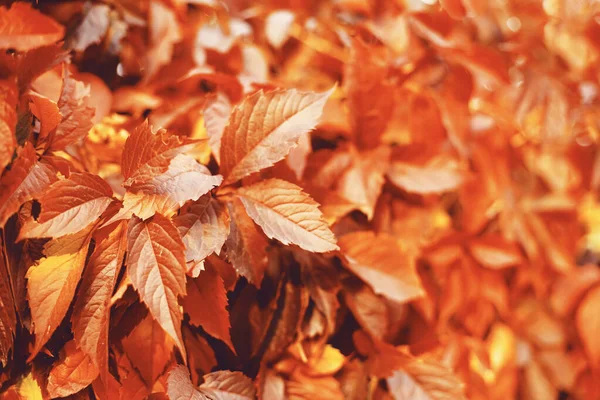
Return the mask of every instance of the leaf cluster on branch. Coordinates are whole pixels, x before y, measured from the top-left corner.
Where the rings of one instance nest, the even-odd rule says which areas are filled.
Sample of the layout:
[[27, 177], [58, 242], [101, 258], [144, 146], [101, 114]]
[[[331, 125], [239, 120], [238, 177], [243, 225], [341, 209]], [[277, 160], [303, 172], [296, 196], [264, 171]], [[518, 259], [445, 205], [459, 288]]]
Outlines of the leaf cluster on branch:
[[600, 186], [600, 5], [596, 1], [364, 0], [109, 0], [47, 1], [8, 1], [0, 9], [0, 394], [7, 399], [116, 399], [331, 400], [600, 399], [600, 269], [600, 206], [597, 199]]

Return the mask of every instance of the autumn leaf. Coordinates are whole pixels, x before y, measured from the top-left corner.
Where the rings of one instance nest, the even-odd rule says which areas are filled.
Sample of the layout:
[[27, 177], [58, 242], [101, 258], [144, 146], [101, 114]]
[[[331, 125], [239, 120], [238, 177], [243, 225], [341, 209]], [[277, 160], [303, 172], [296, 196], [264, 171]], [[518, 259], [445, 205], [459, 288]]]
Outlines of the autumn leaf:
[[67, 42], [70, 48], [76, 51], [83, 51], [93, 44], [101, 42], [102, 39], [109, 29], [110, 21], [110, 6], [103, 4], [95, 4], [88, 7], [82, 20], [77, 29], [69, 38]]
[[62, 118], [55, 131], [50, 134], [48, 149], [52, 151], [61, 150], [65, 149], [69, 145], [75, 143], [86, 136], [93, 124], [92, 119], [95, 113], [95, 108], [88, 106], [90, 91], [89, 87], [82, 82], [74, 79], [69, 71], [65, 67], [64, 72], [65, 73], [61, 94], [57, 103]]
[[421, 297], [425, 294], [416, 271], [413, 257], [402, 251], [396, 239], [384, 234], [376, 235], [370, 231], [365, 231], [347, 234], [339, 238], [338, 244], [347, 261], [347, 267], [372, 287], [375, 292], [398, 302], [406, 302]]
[[175, 227], [170, 220], [157, 213], [153, 218], [144, 221], [134, 216], [130, 222], [127, 235], [128, 249], [127, 272], [133, 286], [138, 292], [142, 301], [147, 305], [152, 315], [175, 342], [183, 355], [185, 355], [181, 334], [181, 325], [182, 315], [177, 298], [186, 294], [185, 275], [186, 268], [185, 263], [184, 246]]
[[52, 398], [59, 397], [66, 397], [76, 393], [83, 389], [92, 383], [99, 373], [97, 366], [93, 363], [89, 356], [76, 346], [75, 342], [71, 340], [64, 346], [64, 353], [59, 362], [55, 364], [50, 372], [48, 379], [48, 392]]
[[227, 125], [230, 114], [231, 114], [232, 106], [227, 96], [219, 92], [216, 96], [208, 100], [203, 113], [205, 127], [209, 143], [212, 153], [217, 161], [220, 162], [220, 151], [222, 136]]
[[226, 208], [222, 204], [215, 200], [209, 195], [204, 195], [197, 201], [183, 208], [178, 216], [174, 218], [174, 223], [178, 230], [186, 249], [186, 261], [201, 261], [213, 253], [219, 254], [229, 234], [229, 223], [230, 219]]
[[40, 385], [37, 380], [33, 376], [31, 372], [25, 376], [18, 382], [17, 387], [17, 392], [20, 398], [30, 400], [43, 400], [43, 394]]
[[578, 332], [591, 363], [595, 366], [599, 365], [600, 361], [600, 349], [597, 340], [595, 339], [600, 329], [600, 321], [597, 314], [597, 305], [600, 298], [600, 286], [595, 286], [586, 295], [580, 305], [576, 313], [576, 319]]
[[263, 230], [269, 238], [274, 238], [285, 244], [295, 244], [306, 250], [316, 252], [326, 252], [338, 249], [335, 238], [324, 220], [317, 203], [298, 186], [279, 179], [270, 179], [239, 189], [237, 193], [248, 214]]
[[182, 39], [182, 36], [175, 12], [160, 1], [150, 1], [149, 8], [149, 19], [148, 23], [149, 29], [150, 48], [147, 54], [147, 64], [148, 68], [146, 74], [147, 79], [153, 76], [161, 67], [169, 62], [172, 56], [174, 44]]
[[402, 370], [396, 371], [391, 377], [387, 378], [387, 383], [390, 389], [390, 392], [395, 400], [415, 399], [430, 400], [465, 400], [463, 389], [463, 385], [457, 377], [453, 375], [449, 369], [433, 360], [427, 359], [413, 359], [403, 366]]
[[507, 241], [500, 237], [492, 235], [488, 235], [483, 237], [472, 240], [469, 244], [469, 249], [474, 258], [483, 265], [492, 268], [503, 268], [519, 264], [522, 260], [522, 256], [520, 251], [514, 244]]
[[27, 271], [27, 283], [28, 301], [31, 313], [35, 338], [35, 344], [29, 359], [33, 359], [49, 339], [66, 314], [72, 301], [83, 270], [89, 244], [91, 239], [90, 234], [91, 226], [73, 235], [63, 236], [47, 243], [44, 247], [44, 257]]
[[36, 221], [32, 219], [27, 221], [21, 229], [20, 238], [55, 237], [76, 233], [100, 217], [112, 200], [112, 189], [103, 179], [95, 175], [87, 173], [72, 173], [68, 179], [60, 180], [49, 187], [38, 199], [41, 205], [41, 211]]
[[135, 129], [127, 139], [123, 149], [121, 164], [121, 171], [125, 180], [124, 186], [131, 186], [137, 181], [143, 181], [150, 177], [157, 176], [167, 171], [172, 159], [177, 155], [185, 152], [194, 146], [194, 142], [188, 140], [182, 139], [175, 135], [170, 134], [165, 130], [161, 130], [153, 134], [147, 120]]
[[440, 193], [455, 190], [461, 185], [464, 179], [463, 174], [455, 163], [450, 160], [435, 160], [423, 166], [400, 162], [393, 162], [388, 172], [388, 176], [393, 183], [399, 187], [409, 192], [426, 195]]
[[173, 159], [165, 173], [151, 177], [144, 177], [148, 180], [139, 180], [134, 183], [125, 194], [122, 207], [117, 214], [107, 221], [106, 225], [118, 220], [131, 218], [134, 214], [142, 219], [146, 219], [157, 213], [170, 215], [184, 204], [187, 200], [196, 200], [221, 183], [223, 178], [219, 175], [211, 175], [207, 169], [189, 156], [180, 154]]
[[15, 82], [10, 80], [1, 80], [0, 83], [0, 171], [2, 171], [11, 160], [13, 154], [17, 144], [16, 139], [17, 110], [16, 109], [18, 98], [17, 88]]
[[38, 140], [42, 142], [46, 141], [49, 135], [58, 125], [61, 121], [62, 118], [57, 103], [46, 97], [32, 91], [29, 98], [31, 111], [40, 122], [40, 130]]
[[101, 238], [96, 238], [96, 246], [88, 262], [73, 308], [72, 322], [75, 341], [81, 349], [94, 363], [98, 368], [103, 381], [106, 381], [108, 372], [108, 340], [110, 309], [110, 301], [123, 261], [126, 249], [126, 228], [123, 223], [119, 223], [105, 236]]
[[137, 324], [130, 334], [122, 340], [123, 348], [133, 366], [139, 371], [140, 375], [148, 387], [151, 387], [154, 382], [165, 372], [172, 358], [174, 346], [174, 342], [154, 319], [151, 315], [147, 315], [139, 324]]
[[326, 101], [334, 89], [321, 94], [301, 92], [293, 90], [278, 90], [265, 93], [259, 92], [247, 98], [239, 105], [234, 108], [222, 136], [220, 153], [221, 167], [221, 174], [225, 177], [224, 184], [230, 184], [246, 176], [271, 166], [283, 159], [296, 144], [302, 134], [311, 130], [316, 126]]
[[344, 88], [348, 96], [350, 112], [352, 116], [353, 131], [359, 146], [370, 148], [376, 147], [379, 143], [380, 137], [390, 119], [394, 104], [394, 86], [387, 81], [387, 68], [385, 56], [381, 54], [381, 49], [366, 44], [361, 40], [357, 39], [352, 42], [351, 57], [346, 67]]
[[373, 217], [375, 206], [383, 188], [385, 181], [385, 173], [388, 167], [390, 152], [388, 148], [384, 147], [380, 147], [361, 154], [353, 153], [353, 159], [349, 167], [343, 173], [336, 182], [336, 188], [339, 195], [352, 203], [370, 219]]
[[64, 27], [51, 18], [32, 8], [29, 3], [21, 2], [15, 2], [8, 10], [5, 6], [0, 8], [0, 48], [7, 49], [14, 49], [18, 51], [27, 51], [39, 47], [51, 44], [61, 39], [64, 35]]
[[256, 395], [252, 381], [240, 372], [223, 371], [219, 371], [204, 375], [204, 383], [197, 388], [192, 383], [187, 370], [183, 365], [178, 365], [170, 371], [167, 383], [167, 393], [172, 400], [196, 399], [201, 400], [209, 398], [245, 400], [243, 399], [254, 399]]
[[31, 200], [37, 195], [44, 191], [50, 184], [57, 180], [55, 173], [52, 167], [45, 163], [39, 162], [34, 149], [30, 142], [27, 142], [23, 148], [19, 151], [18, 156], [11, 168], [0, 180], [0, 187], [2, 188], [0, 192], [0, 226], [4, 226], [9, 217], [18, 210], [21, 205], [27, 201]]
[[238, 273], [245, 277], [256, 286], [260, 286], [267, 264], [267, 257], [266, 248], [268, 243], [264, 236], [244, 210], [244, 206], [239, 199], [235, 199], [227, 205], [231, 219], [230, 228], [230, 233], [226, 241], [227, 257]]
[[13, 346], [17, 320], [14, 296], [12, 288], [14, 284], [11, 280], [9, 266], [7, 260], [4, 239], [0, 237], [0, 361], [6, 366], [10, 351]]
[[201, 271], [197, 278], [192, 279], [188, 278], [187, 285], [187, 294], [183, 301], [183, 306], [187, 309], [190, 316], [190, 321], [193, 325], [202, 327], [207, 333], [224, 342], [235, 352], [235, 349], [231, 341], [229, 315], [227, 308], [228, 302], [224, 285], [223, 280], [211, 265], [207, 264], [204, 271]]

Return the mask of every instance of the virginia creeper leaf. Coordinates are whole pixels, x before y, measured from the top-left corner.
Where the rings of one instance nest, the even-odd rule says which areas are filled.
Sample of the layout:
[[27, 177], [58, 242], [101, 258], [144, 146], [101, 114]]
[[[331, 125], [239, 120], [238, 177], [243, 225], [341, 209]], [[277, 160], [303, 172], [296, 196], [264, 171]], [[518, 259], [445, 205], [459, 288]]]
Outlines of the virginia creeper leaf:
[[184, 246], [175, 227], [170, 220], [159, 214], [145, 221], [134, 216], [129, 224], [128, 235], [128, 249], [127, 272], [133, 286], [138, 292], [142, 300], [148, 307], [151, 313], [160, 325], [172, 338], [185, 357], [185, 352], [181, 336], [181, 323], [182, 315], [178, 302], [178, 297], [186, 295], [185, 276], [186, 267], [185, 263]]
[[295, 244], [306, 250], [316, 252], [326, 252], [338, 249], [335, 238], [318, 208], [318, 204], [298, 186], [279, 179], [269, 179], [244, 188], [240, 188], [237, 192], [248, 214], [263, 230], [269, 238], [274, 238], [285, 244]]
[[267, 264], [267, 257], [266, 248], [268, 243], [265, 237], [244, 210], [244, 206], [239, 199], [235, 199], [228, 205], [229, 213], [231, 218], [230, 227], [230, 233], [226, 241], [227, 257], [238, 273], [247, 278], [252, 283], [258, 287], [260, 287]]
[[66, 397], [76, 393], [88, 386], [95, 380], [99, 373], [98, 368], [94, 363], [89, 356], [76, 346], [75, 341], [72, 340], [66, 343], [63, 350], [64, 353], [58, 363], [55, 364], [50, 372], [48, 379], [48, 392], [52, 398], [59, 397]]
[[38, 199], [41, 204], [41, 211], [37, 220], [30, 219], [23, 226], [20, 233], [20, 238], [57, 237], [75, 233], [86, 227], [101, 215], [112, 201], [112, 189], [103, 179], [96, 175], [84, 172], [82, 173], [72, 173], [68, 179], [60, 180], [49, 187]]
[[210, 264], [206, 264], [205, 270], [201, 272], [197, 278], [188, 278], [187, 285], [187, 294], [183, 301], [183, 306], [187, 310], [190, 317], [190, 321], [193, 325], [202, 327], [207, 333], [224, 342], [235, 352], [235, 349], [231, 341], [230, 328], [229, 313], [227, 309], [228, 301], [223, 280], [218, 274], [216, 270]]
[[0, 7], [0, 48], [5, 49], [14, 49], [18, 51], [27, 51], [39, 47], [51, 44], [61, 39], [64, 35], [64, 27], [53, 19], [32, 8], [29, 3], [21, 2], [16, 2], [8, 9], [5, 7]]
[[73, 235], [64, 236], [49, 242], [44, 246], [44, 257], [26, 272], [28, 298], [35, 336], [35, 343], [29, 359], [33, 359], [52, 335], [66, 314], [72, 301], [83, 270], [90, 240], [90, 227]]
[[31, 200], [37, 195], [47, 188], [50, 184], [57, 180], [56, 175], [52, 167], [47, 164], [42, 162], [38, 162], [35, 150], [29, 141], [20, 151], [17, 158], [13, 164], [10, 171], [5, 174], [0, 181], [0, 226], [4, 226], [9, 217], [18, 210], [21, 205], [27, 201]]
[[347, 267], [372, 287], [375, 292], [398, 302], [406, 302], [425, 295], [415, 268], [415, 263], [413, 258], [401, 250], [395, 238], [384, 234], [377, 235], [370, 231], [359, 231], [342, 236], [338, 243], [347, 260]]
[[85, 270], [80, 288], [74, 304], [72, 319], [73, 333], [77, 344], [85, 354], [87, 354], [99, 369], [102, 379], [106, 382], [108, 371], [108, 335], [110, 311], [110, 301], [123, 260], [126, 249], [126, 228], [122, 222], [115, 225], [107, 236], [97, 239], [95, 248]]
[[265, 93], [261, 91], [247, 98], [240, 104], [234, 108], [222, 136], [220, 153], [221, 172], [225, 179], [224, 183], [229, 184], [255, 172], [271, 166], [286, 157], [290, 150], [295, 147], [301, 135], [315, 128], [322, 113], [325, 103], [333, 90], [322, 93], [299, 92], [292, 88], [291, 90], [278, 90]]
[[16, 138], [17, 110], [18, 92], [15, 80], [0, 80], [0, 171], [2, 171], [11, 160], [17, 143]]

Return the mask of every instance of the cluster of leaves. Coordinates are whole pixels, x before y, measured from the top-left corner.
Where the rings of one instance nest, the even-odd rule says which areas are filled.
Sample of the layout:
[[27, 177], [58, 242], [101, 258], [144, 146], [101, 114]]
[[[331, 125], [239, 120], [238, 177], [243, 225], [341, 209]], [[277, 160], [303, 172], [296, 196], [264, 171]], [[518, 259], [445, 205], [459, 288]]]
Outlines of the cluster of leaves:
[[301, 1], [291, 0], [157, 0], [11, 2], [0, 9], [0, 390], [7, 399], [79, 398], [84, 399], [434, 399], [600, 399], [600, 269], [600, 206], [597, 201], [600, 178], [600, 74], [600, 7], [596, 1], [362, 0]]

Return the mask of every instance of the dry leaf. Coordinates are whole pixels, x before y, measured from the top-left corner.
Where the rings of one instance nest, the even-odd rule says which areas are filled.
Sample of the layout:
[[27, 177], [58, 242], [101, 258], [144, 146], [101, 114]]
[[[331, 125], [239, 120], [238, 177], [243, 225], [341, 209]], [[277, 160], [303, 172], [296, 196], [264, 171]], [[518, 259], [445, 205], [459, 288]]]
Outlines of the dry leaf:
[[331, 94], [333, 89], [321, 94], [300, 92], [293, 89], [284, 91], [280, 90], [265, 93], [259, 92], [247, 98], [239, 105], [234, 108], [222, 136], [220, 153], [221, 167], [221, 173], [225, 178], [224, 183], [229, 184], [251, 174], [273, 165], [287, 156], [290, 150], [295, 147], [301, 135], [313, 129], [317, 124], [327, 99]]
[[341, 251], [347, 259], [347, 267], [372, 287], [375, 292], [398, 302], [404, 302], [416, 299], [425, 295], [415, 268], [414, 260], [412, 256], [402, 251], [395, 238], [382, 234], [376, 235], [371, 231], [351, 233], [343, 236], [338, 240]]
[[274, 238], [285, 244], [295, 244], [306, 250], [316, 252], [326, 252], [338, 249], [334, 236], [325, 222], [316, 202], [299, 187], [283, 180], [271, 179], [238, 190], [237, 193], [248, 214], [263, 230], [269, 238]]
[[65, 31], [64, 27], [51, 18], [32, 8], [30, 4], [22, 2], [15, 2], [10, 8], [0, 7], [0, 48], [7, 49], [14, 49], [18, 51], [26, 51], [54, 43], [60, 40], [63, 36]]
[[139, 293], [141, 299], [148, 307], [151, 313], [160, 325], [174, 340], [181, 352], [185, 355], [181, 334], [181, 325], [182, 315], [178, 302], [178, 297], [185, 295], [185, 265], [184, 246], [175, 227], [170, 220], [157, 213], [152, 219], [144, 221], [134, 216], [129, 224], [127, 236], [128, 246], [127, 272], [133, 286]]

